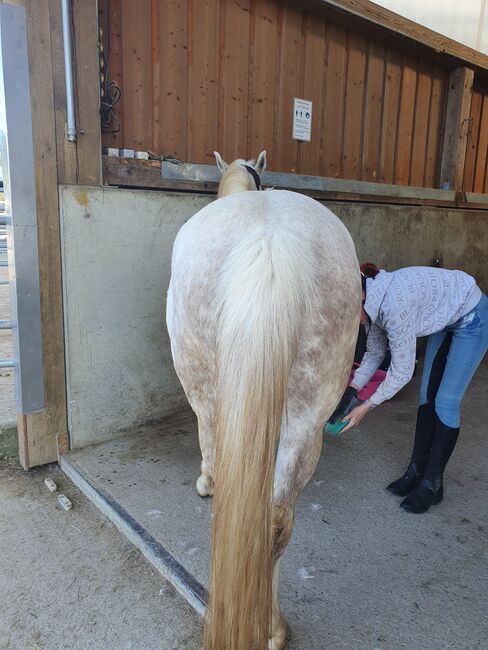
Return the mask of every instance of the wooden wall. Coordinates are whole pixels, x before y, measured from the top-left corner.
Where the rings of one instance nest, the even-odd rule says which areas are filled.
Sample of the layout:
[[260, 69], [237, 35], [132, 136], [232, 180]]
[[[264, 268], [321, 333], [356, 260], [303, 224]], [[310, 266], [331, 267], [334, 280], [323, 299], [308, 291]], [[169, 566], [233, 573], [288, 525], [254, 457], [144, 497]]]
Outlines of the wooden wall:
[[[256, 156], [262, 148], [267, 150], [270, 170], [438, 188], [441, 145], [449, 70], [411, 54], [325, 20], [321, 15], [300, 10], [298, 4], [277, 0], [137, 0], [99, 0], [100, 23], [104, 33], [104, 45], [110, 65], [109, 76], [121, 86], [122, 97], [115, 110], [121, 125], [119, 133], [103, 136], [105, 146], [125, 147], [171, 154], [190, 162], [213, 162], [213, 150], [219, 150], [226, 159]], [[304, 143], [291, 139], [293, 97], [313, 100], [312, 142]]]
[[465, 191], [470, 191], [484, 193], [488, 193], [488, 87], [485, 86], [475, 85], [473, 89], [467, 144], [466, 161], [464, 173], [464, 185]]

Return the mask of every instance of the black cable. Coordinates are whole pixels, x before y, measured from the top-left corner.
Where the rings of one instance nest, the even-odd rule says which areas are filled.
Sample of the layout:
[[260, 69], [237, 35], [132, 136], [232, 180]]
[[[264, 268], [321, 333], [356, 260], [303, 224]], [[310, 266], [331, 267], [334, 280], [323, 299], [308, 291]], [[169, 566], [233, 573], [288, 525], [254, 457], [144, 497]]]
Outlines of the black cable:
[[120, 131], [120, 122], [114, 110], [123, 93], [116, 81], [110, 81], [110, 65], [109, 61], [110, 57], [110, 0], [108, 0], [107, 4], [105, 32], [107, 43], [107, 52], [100, 51], [100, 57], [103, 64], [102, 69], [105, 77], [101, 83], [100, 111], [101, 121], [101, 128], [103, 133], [114, 134]]

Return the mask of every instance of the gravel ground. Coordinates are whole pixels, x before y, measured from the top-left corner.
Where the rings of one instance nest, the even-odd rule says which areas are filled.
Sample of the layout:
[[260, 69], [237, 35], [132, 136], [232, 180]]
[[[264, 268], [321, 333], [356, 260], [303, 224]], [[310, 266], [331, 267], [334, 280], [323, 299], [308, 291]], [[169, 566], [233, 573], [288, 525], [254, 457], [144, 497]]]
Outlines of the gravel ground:
[[[14, 461], [0, 463], [0, 650], [175, 650], [198, 650], [200, 635], [200, 620], [174, 590], [112, 526], [65, 477], [55, 464], [25, 473]], [[49, 493], [43, 482], [47, 476], [51, 476], [74, 503], [73, 511], [65, 512], [59, 507], [56, 495]]]

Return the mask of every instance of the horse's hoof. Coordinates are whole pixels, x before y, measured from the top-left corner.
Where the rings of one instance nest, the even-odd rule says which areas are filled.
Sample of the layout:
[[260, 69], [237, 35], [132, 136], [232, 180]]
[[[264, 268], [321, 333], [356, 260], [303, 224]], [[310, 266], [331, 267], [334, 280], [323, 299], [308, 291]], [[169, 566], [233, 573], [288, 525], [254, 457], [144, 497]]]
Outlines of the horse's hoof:
[[269, 650], [283, 650], [287, 644], [288, 634], [288, 627], [284, 619], [282, 617], [273, 635], [269, 642], [268, 646]]
[[208, 481], [202, 473], [198, 479], [196, 483], [196, 490], [199, 495], [203, 498], [210, 496], [213, 496], [213, 486], [210, 486]]

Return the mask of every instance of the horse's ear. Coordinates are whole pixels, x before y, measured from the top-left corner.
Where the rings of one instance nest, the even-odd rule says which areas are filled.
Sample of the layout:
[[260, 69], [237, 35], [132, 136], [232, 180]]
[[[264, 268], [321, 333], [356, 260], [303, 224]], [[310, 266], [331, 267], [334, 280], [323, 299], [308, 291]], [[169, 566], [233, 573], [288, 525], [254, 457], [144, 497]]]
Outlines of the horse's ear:
[[266, 151], [263, 151], [259, 154], [255, 168], [258, 174], [262, 174], [266, 168]]
[[221, 156], [218, 152], [214, 151], [214, 154], [216, 161], [218, 167], [221, 171], [223, 173], [228, 169], [229, 165], [223, 160]]

